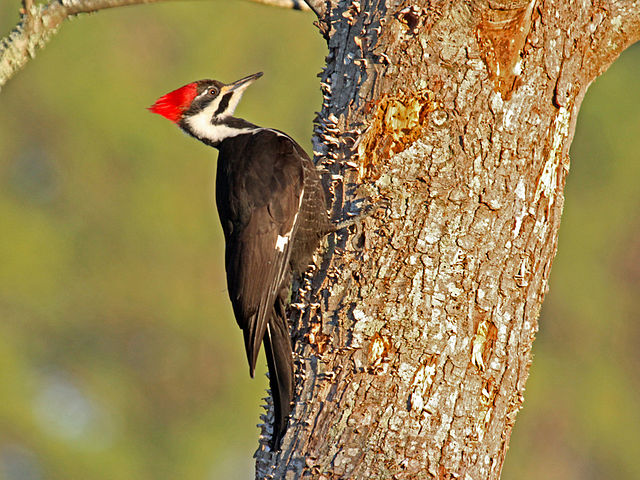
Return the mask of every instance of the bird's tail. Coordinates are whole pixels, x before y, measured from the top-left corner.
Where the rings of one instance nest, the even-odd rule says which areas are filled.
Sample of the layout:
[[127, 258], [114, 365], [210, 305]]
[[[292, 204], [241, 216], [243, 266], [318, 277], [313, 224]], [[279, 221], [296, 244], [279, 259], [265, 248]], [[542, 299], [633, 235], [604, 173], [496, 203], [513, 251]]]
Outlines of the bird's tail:
[[271, 441], [271, 451], [279, 450], [281, 440], [284, 434], [291, 409], [291, 403], [293, 399], [293, 364], [291, 343], [286, 316], [283, 312], [274, 312], [269, 320], [263, 341], [268, 365], [270, 386], [274, 407], [274, 414], [273, 433]]

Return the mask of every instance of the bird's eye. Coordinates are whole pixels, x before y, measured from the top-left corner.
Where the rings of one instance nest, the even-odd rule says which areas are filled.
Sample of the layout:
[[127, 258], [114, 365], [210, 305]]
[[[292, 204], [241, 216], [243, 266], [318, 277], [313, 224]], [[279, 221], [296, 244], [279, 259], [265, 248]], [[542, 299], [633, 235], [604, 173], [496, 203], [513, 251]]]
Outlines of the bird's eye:
[[219, 93], [218, 92], [217, 88], [213, 87], [211, 88], [209, 88], [208, 93], [210, 96], [215, 96]]

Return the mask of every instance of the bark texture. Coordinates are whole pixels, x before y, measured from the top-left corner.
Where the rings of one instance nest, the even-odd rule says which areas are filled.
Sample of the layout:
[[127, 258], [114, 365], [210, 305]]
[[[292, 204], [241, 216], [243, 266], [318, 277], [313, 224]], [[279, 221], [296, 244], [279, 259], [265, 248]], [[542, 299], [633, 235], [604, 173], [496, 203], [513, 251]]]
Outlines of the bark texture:
[[360, 231], [330, 239], [327, 253], [301, 290], [294, 317], [297, 359], [297, 402], [281, 452], [271, 453], [266, 445], [270, 434], [267, 421], [257, 453], [256, 478], [373, 479], [499, 479], [514, 420], [522, 404], [538, 317], [556, 249], [570, 145], [581, 100], [589, 84], [630, 44], [639, 38], [640, 2], [539, 1], [465, 2], [366, 0], [359, 2], [327, 2], [327, 13], [318, 22], [329, 43], [328, 63], [321, 77], [324, 101], [314, 140], [317, 160], [328, 169], [336, 217], [356, 208], [356, 196], [388, 199], [388, 207], [367, 220]]

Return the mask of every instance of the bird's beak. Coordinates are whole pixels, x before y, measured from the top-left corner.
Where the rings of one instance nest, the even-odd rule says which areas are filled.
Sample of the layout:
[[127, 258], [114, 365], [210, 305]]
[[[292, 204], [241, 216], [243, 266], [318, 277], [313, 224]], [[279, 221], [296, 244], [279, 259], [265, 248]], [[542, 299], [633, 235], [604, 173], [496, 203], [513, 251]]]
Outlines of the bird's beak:
[[227, 86], [227, 91], [234, 91], [238, 90], [242, 91], [252, 83], [263, 75], [263, 72], [259, 72], [254, 74], [247, 76], [228, 85]]

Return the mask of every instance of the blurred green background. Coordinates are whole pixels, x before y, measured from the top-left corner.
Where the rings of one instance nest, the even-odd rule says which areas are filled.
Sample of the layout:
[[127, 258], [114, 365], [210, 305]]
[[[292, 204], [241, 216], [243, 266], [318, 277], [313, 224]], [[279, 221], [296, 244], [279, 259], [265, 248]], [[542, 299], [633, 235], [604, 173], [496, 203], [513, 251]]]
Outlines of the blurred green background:
[[[309, 151], [313, 116], [321, 102], [317, 77], [327, 52], [310, 14], [276, 9], [240, 1], [216, 0], [207, 2], [178, 2], [105, 11], [68, 22], [46, 48], [0, 91], [0, 480], [252, 479], [260, 402], [267, 384], [263, 367], [253, 382], [248, 376], [240, 333], [232, 319], [223, 278], [221, 233], [213, 205], [213, 150], [179, 133], [174, 126], [144, 110], [160, 95], [190, 81], [213, 76], [227, 82], [261, 70], [266, 75], [249, 89], [237, 113], [255, 122], [286, 130]], [[518, 418], [502, 479], [640, 479], [640, 348], [640, 164], [637, 153], [640, 149], [640, 47], [632, 48], [588, 91], [576, 133], [559, 249], [540, 326], [524, 409]], [[0, 31], [5, 34], [17, 20], [18, 0], [0, 0]]]

